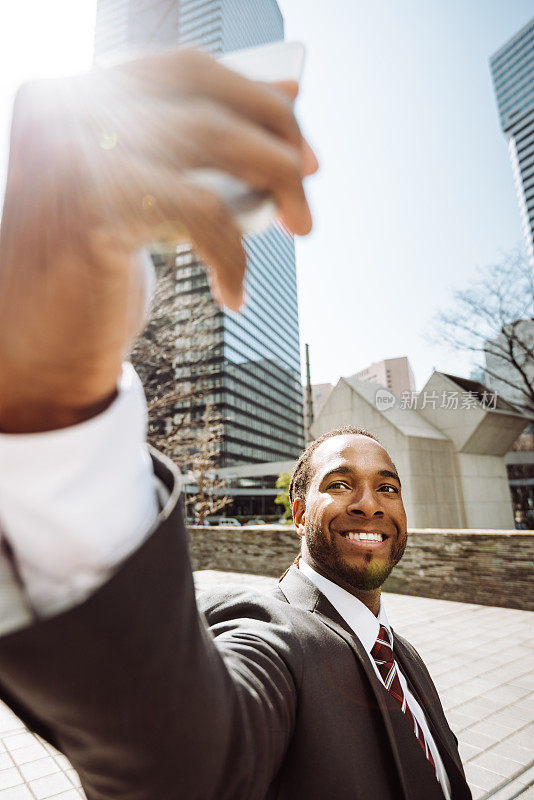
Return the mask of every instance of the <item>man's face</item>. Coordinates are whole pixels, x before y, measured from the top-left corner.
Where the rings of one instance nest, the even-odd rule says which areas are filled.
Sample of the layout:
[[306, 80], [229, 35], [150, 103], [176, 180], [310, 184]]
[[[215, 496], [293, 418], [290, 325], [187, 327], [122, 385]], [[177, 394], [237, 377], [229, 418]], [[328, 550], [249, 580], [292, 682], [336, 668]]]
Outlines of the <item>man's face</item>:
[[325, 440], [313, 453], [311, 459], [311, 477], [305, 503], [295, 500], [295, 520], [298, 530], [304, 537], [310, 565], [335, 582], [359, 590], [374, 590], [381, 586], [404, 552], [407, 538], [406, 515], [401, 496], [400, 482], [390, 457], [381, 445], [368, 437], [360, 435], [341, 435]]

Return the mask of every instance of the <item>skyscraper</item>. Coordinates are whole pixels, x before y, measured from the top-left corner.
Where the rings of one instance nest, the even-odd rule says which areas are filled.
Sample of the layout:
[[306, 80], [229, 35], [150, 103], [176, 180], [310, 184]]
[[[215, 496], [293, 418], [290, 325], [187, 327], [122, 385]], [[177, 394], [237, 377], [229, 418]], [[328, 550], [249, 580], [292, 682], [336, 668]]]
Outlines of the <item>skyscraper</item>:
[[502, 128], [509, 141], [509, 148], [519, 200], [520, 210], [529, 256], [534, 267], [534, 18], [491, 57], [490, 62], [498, 108]]
[[[247, 462], [272, 462], [292, 459], [298, 455], [304, 444], [302, 397], [300, 377], [300, 352], [294, 242], [281, 226], [274, 223], [266, 233], [244, 240], [250, 263], [245, 286], [249, 298], [242, 314], [220, 313], [212, 324], [215, 342], [206, 354], [202, 379], [208, 387], [203, 400], [217, 407], [224, 421], [224, 433], [221, 449], [221, 467]], [[131, 48], [176, 44], [196, 44], [216, 55], [233, 50], [280, 40], [284, 37], [283, 19], [275, 0], [111, 0], [98, 0], [97, 11], [95, 58]], [[204, 271], [189, 247], [179, 246], [176, 256], [177, 295], [205, 294], [208, 290]], [[177, 381], [188, 381], [190, 365], [185, 361], [176, 367]]]

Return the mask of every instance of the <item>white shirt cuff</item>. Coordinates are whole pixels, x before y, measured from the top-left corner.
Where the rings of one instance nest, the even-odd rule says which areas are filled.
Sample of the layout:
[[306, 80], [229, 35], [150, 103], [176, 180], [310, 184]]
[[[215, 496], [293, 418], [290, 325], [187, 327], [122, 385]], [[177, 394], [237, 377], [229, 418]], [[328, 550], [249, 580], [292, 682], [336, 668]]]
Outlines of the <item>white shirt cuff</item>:
[[0, 528], [12, 547], [27, 594], [36, 614], [44, 616], [51, 615], [82, 601], [109, 577], [116, 566], [142, 543], [154, 526], [158, 511], [152, 466], [146, 445], [147, 411], [142, 385], [132, 366], [125, 363], [119, 383], [119, 395], [107, 410], [84, 423], [60, 430], [33, 434], [0, 434]]

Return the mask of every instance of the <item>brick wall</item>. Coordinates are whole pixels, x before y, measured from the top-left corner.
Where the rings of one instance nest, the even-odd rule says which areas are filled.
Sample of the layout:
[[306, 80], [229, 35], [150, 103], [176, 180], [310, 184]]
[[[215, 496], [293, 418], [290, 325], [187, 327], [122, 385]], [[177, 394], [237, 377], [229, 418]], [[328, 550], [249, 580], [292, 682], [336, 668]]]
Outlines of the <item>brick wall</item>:
[[[410, 531], [408, 545], [403, 559], [388, 578], [384, 588], [389, 592], [534, 611], [534, 582], [532, 578], [534, 559], [534, 531], [458, 531], [441, 529]], [[215, 569], [279, 577], [293, 560], [300, 547], [300, 539], [292, 527], [280, 526], [255, 528], [223, 528], [191, 527], [190, 532], [190, 544], [194, 569]]]

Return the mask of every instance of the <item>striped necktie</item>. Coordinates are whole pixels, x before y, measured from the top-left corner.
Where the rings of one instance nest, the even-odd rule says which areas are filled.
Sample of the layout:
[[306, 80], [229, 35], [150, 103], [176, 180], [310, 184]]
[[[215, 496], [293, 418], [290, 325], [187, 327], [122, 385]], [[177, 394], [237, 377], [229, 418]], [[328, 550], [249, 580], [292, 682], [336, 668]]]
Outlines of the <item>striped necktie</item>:
[[371, 651], [372, 656], [388, 691], [398, 703], [409, 722], [427, 758], [436, 774], [435, 763], [421, 728], [412, 713], [407, 703], [399, 678], [389, 631], [385, 626], [381, 625], [379, 631], [378, 637]]

